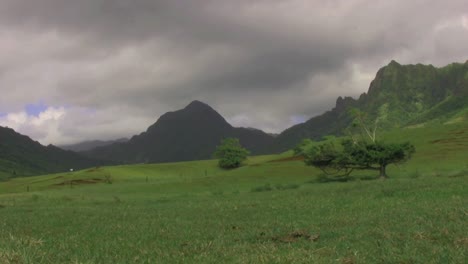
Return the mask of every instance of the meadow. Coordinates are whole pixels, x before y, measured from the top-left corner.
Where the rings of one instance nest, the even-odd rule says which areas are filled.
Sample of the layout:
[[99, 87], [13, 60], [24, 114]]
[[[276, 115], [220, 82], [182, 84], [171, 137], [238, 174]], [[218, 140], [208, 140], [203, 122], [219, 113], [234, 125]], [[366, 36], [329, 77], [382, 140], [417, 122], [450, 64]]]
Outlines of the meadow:
[[410, 128], [384, 132], [381, 137], [389, 141], [411, 141], [416, 147], [416, 154], [407, 164], [388, 167], [389, 180], [376, 180], [375, 172], [356, 172], [349, 182], [319, 182], [320, 171], [306, 166], [289, 152], [276, 155], [250, 157], [245, 166], [232, 170], [220, 170], [215, 160], [160, 164], [145, 164], [92, 168], [81, 171], [15, 179], [0, 183], [0, 263], [347, 263], [468, 263], [468, 122], [457, 122], [450, 124]]

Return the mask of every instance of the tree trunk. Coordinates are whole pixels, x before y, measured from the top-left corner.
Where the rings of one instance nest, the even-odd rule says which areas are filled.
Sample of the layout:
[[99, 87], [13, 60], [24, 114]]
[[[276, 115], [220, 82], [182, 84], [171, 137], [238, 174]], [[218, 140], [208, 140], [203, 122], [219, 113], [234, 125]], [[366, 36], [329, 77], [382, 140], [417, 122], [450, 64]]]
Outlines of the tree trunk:
[[386, 172], [386, 165], [382, 165], [384, 164], [380, 165], [380, 179], [386, 179], [388, 178]]

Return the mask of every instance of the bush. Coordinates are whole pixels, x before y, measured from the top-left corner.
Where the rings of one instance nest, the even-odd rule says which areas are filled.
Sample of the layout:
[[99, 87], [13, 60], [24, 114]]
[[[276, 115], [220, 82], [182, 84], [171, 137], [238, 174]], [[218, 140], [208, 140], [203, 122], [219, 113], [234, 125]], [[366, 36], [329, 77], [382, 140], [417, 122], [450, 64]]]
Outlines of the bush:
[[215, 157], [219, 159], [218, 165], [222, 168], [229, 169], [240, 167], [241, 163], [246, 159], [249, 154], [249, 151], [241, 146], [239, 140], [235, 138], [227, 138], [222, 140], [220, 145], [217, 148], [214, 154]]

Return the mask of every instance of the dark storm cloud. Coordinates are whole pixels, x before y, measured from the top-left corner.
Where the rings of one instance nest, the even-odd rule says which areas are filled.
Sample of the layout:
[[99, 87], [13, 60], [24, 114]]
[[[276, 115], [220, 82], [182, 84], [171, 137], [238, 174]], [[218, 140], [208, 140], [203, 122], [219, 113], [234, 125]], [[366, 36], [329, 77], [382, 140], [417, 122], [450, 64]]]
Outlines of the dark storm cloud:
[[[17, 113], [26, 105], [41, 102], [56, 107], [40, 119], [35, 119], [36, 127], [25, 124], [33, 121], [20, 115], [10, 115], [9, 126], [23, 121], [24, 132], [37, 135], [44, 141], [75, 141], [83, 139], [128, 136], [143, 130], [165, 112], [182, 107], [193, 99], [204, 100], [237, 125], [253, 126], [277, 132], [307, 116], [317, 115], [332, 107], [337, 96], [356, 96], [365, 91], [378, 68], [394, 59], [402, 63], [430, 63], [438, 65], [468, 59], [468, 7], [465, 0], [439, 1], [434, 0], [394, 1], [343, 0], [327, 1], [295, 0], [205, 0], [201, 1], [177, 0], [81, 0], [77, 1], [51, 0], [0, 0], [0, 88], [3, 95], [0, 99], [0, 112]], [[73, 122], [82, 123], [81, 129], [73, 129]], [[41, 133], [31, 131], [42, 128]]]

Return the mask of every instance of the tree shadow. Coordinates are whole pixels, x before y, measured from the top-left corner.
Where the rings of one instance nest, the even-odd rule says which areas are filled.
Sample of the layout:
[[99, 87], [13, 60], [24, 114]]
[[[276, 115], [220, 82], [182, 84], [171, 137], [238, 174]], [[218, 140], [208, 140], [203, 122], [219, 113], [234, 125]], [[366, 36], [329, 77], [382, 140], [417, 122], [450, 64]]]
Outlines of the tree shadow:
[[354, 177], [352, 177], [348, 175], [335, 175], [319, 174], [317, 178], [316, 182], [322, 183], [339, 182], [347, 182], [355, 180]]

